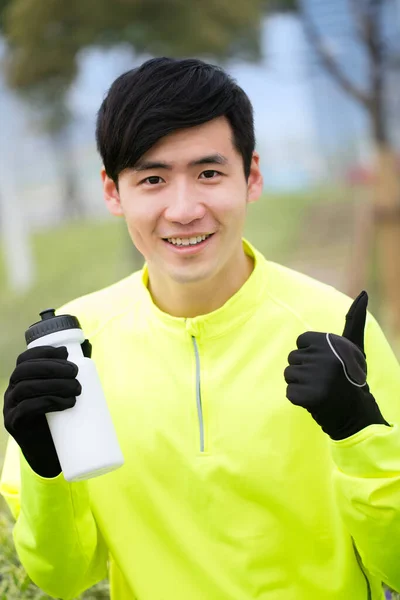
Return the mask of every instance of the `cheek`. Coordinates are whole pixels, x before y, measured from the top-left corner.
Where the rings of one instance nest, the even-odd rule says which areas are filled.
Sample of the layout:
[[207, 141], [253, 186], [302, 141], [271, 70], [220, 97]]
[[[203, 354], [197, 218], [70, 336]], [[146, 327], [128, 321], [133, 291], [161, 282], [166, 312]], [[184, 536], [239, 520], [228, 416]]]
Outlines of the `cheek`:
[[210, 208], [221, 221], [236, 223], [240, 226], [241, 220], [245, 218], [247, 209], [247, 205], [246, 188], [242, 186], [239, 188], [227, 190], [217, 198], [210, 204]]
[[144, 235], [153, 229], [158, 217], [157, 213], [149, 203], [141, 202], [139, 201], [124, 207], [124, 214], [129, 230], [133, 232], [140, 232]]
[[150, 206], [145, 204], [144, 199], [140, 206], [135, 205], [125, 206], [124, 209], [124, 214], [128, 230], [133, 243], [142, 254], [148, 255], [150, 246], [153, 242], [154, 231], [155, 231], [159, 217], [159, 213]]

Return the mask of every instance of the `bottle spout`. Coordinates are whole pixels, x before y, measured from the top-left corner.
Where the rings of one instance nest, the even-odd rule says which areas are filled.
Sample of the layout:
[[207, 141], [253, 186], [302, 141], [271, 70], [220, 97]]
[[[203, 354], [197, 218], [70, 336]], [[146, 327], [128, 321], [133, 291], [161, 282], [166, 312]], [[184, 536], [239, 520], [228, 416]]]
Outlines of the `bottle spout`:
[[50, 319], [55, 317], [55, 309], [51, 308], [43, 310], [39, 313], [41, 317], [42, 321]]

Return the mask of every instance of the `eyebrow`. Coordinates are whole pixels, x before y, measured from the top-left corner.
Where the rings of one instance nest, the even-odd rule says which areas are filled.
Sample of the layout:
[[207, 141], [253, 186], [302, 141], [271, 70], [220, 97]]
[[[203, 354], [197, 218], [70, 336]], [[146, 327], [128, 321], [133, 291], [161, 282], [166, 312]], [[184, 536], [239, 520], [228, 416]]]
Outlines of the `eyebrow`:
[[[191, 167], [203, 165], [210, 165], [212, 164], [225, 165], [228, 163], [228, 159], [224, 156], [218, 153], [208, 155], [194, 160], [188, 163], [188, 166]], [[161, 161], [140, 161], [132, 168], [136, 172], [140, 172], [155, 169], [159, 169], [172, 170], [172, 165]]]
[[188, 166], [197, 166], [201, 165], [214, 164], [225, 165], [228, 163], [228, 159], [224, 156], [218, 153], [213, 154], [205, 156], [190, 162]]

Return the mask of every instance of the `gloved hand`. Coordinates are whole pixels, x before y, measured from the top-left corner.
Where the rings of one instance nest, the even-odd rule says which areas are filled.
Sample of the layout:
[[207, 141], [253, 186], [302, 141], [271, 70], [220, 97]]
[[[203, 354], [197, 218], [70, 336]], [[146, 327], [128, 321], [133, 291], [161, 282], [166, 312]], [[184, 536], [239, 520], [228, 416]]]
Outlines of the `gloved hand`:
[[[73, 407], [76, 401], [76, 397], [81, 393], [81, 387], [76, 377], [79, 368], [73, 363], [67, 360], [68, 354], [66, 347], [39, 346], [25, 351], [18, 357], [16, 367], [11, 376], [9, 385], [4, 395], [4, 424], [6, 429], [19, 445], [27, 461], [33, 470], [42, 477], [50, 478], [55, 477], [61, 473], [61, 468], [45, 414], [49, 412], [61, 411]], [[90, 357], [91, 353], [90, 341], [86, 340], [82, 345], [82, 349], [85, 356]]]
[[367, 382], [367, 366], [364, 351], [364, 331], [367, 311], [368, 297], [367, 292], [362, 292], [353, 303], [346, 317], [346, 323], [342, 336], [327, 333], [307, 332], [297, 338], [297, 349], [290, 353], [288, 359], [289, 364], [284, 373], [287, 384], [287, 398], [295, 405], [305, 408], [326, 433], [334, 440], [340, 440], [349, 437], [371, 424], [389, 425], [382, 415], [374, 397], [370, 391]]

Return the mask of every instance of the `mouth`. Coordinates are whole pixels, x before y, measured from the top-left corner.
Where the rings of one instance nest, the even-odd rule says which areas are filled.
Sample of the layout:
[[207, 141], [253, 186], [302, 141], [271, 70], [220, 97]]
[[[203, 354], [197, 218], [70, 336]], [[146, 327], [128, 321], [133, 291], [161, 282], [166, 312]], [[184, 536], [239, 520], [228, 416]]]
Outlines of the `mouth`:
[[181, 237], [163, 238], [163, 241], [168, 244], [177, 248], [197, 247], [202, 245], [215, 234], [213, 233], [209, 233], [201, 235]]

